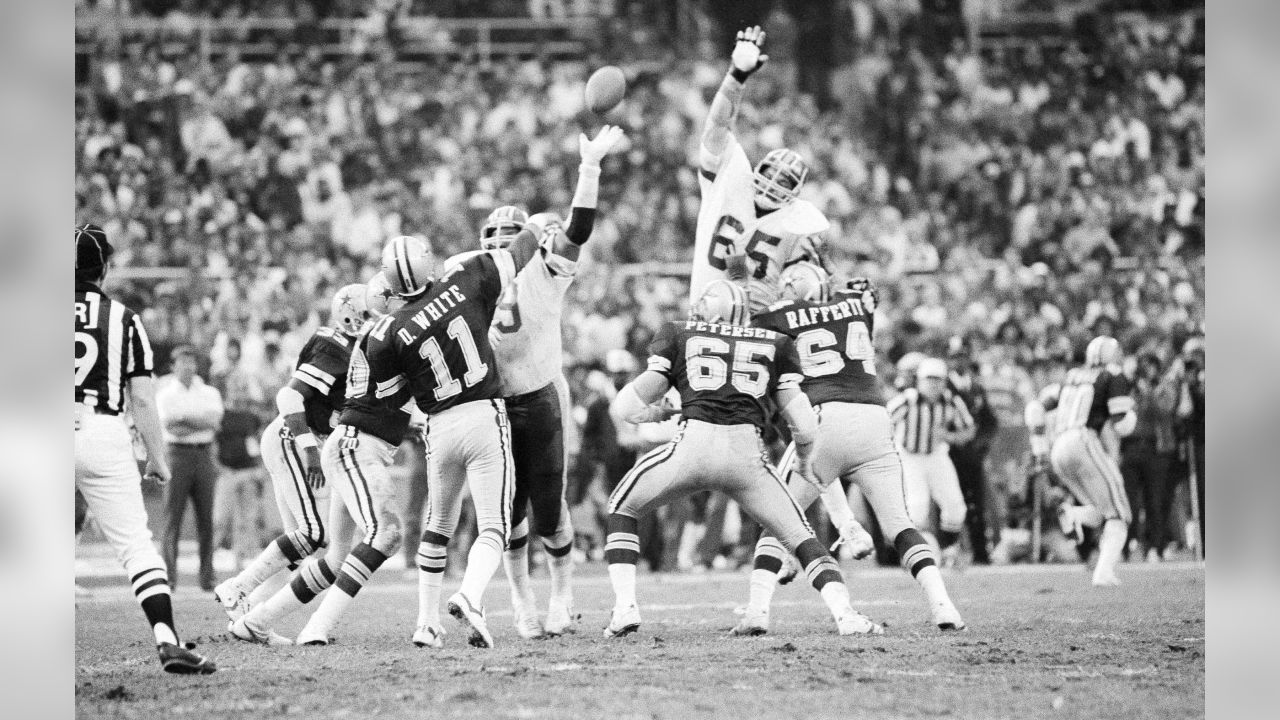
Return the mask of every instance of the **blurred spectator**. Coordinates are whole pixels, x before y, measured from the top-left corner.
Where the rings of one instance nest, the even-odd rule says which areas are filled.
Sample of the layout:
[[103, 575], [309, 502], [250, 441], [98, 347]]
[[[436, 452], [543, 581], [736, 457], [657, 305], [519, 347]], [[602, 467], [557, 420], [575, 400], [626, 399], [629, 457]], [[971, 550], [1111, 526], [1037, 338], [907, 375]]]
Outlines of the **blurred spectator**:
[[1137, 357], [1132, 374], [1132, 395], [1138, 420], [1133, 432], [1121, 440], [1121, 465], [1134, 521], [1130, 526], [1131, 539], [1140, 539], [1148, 562], [1161, 561], [1169, 541], [1170, 513], [1173, 499], [1171, 469], [1176, 450], [1173, 413], [1179, 388], [1162, 378], [1161, 358], [1151, 353], [1143, 353]]

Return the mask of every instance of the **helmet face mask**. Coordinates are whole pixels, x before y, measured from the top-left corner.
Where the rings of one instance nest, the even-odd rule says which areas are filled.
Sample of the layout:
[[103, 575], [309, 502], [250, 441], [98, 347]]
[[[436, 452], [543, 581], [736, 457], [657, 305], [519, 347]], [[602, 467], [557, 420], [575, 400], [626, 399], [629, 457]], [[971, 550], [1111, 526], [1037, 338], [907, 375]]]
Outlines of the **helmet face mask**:
[[746, 326], [748, 322], [748, 304], [745, 290], [728, 280], [718, 279], [708, 284], [691, 308], [690, 319], [694, 320], [740, 326]]
[[528, 221], [528, 214], [523, 210], [515, 206], [508, 205], [500, 207], [491, 212], [481, 230], [480, 241], [482, 249], [486, 250], [503, 249], [509, 246]]
[[330, 324], [349, 336], [357, 336], [369, 318], [369, 314], [366, 300], [367, 289], [365, 285], [356, 283], [344, 286], [336, 292], [331, 304]]
[[756, 205], [763, 209], [776, 210], [796, 200], [807, 178], [808, 167], [798, 153], [785, 148], [771, 150], [757, 165], [753, 172], [752, 181]]
[[821, 267], [813, 263], [805, 261], [790, 265], [783, 269], [779, 277], [779, 286], [780, 294], [784, 299], [825, 302], [829, 299], [830, 293], [829, 283], [830, 279], [828, 273]]

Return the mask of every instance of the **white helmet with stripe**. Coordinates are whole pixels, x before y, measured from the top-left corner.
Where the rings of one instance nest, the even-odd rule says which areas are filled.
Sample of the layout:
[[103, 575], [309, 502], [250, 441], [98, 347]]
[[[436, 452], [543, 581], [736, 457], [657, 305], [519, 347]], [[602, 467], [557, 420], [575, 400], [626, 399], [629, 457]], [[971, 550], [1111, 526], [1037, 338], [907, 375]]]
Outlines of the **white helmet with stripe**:
[[1092, 339], [1085, 350], [1085, 363], [1087, 367], [1106, 367], [1118, 365], [1122, 359], [1122, 352], [1118, 341], [1111, 337], [1103, 335]]
[[723, 279], [715, 279], [707, 285], [691, 308], [690, 319], [746, 327], [748, 319], [748, 301], [745, 289], [730, 281]]
[[786, 148], [778, 148], [767, 153], [756, 166], [753, 172], [753, 185], [755, 202], [760, 208], [771, 210], [780, 208], [792, 202], [797, 198], [809, 172], [807, 165], [798, 153]]
[[486, 250], [507, 248], [529, 220], [527, 212], [515, 205], [506, 205], [493, 210], [488, 217], [481, 231], [480, 243], [482, 248]]
[[405, 304], [404, 300], [394, 293], [384, 273], [380, 271], [371, 277], [366, 284], [366, 306], [372, 320], [390, 313]]
[[779, 276], [779, 288], [780, 294], [784, 299], [805, 300], [825, 302], [829, 299], [830, 291], [829, 284], [830, 278], [828, 273], [820, 266], [814, 263], [806, 261], [801, 261], [788, 266], [782, 270]]
[[381, 268], [392, 289], [397, 295], [406, 296], [416, 295], [430, 285], [435, 277], [437, 269], [436, 259], [430, 247], [421, 239], [410, 236], [398, 236], [389, 241], [383, 251]]
[[333, 297], [329, 319], [330, 324], [349, 336], [357, 336], [369, 316], [366, 301], [366, 293], [367, 289], [364, 284], [357, 283], [347, 285], [339, 289]]

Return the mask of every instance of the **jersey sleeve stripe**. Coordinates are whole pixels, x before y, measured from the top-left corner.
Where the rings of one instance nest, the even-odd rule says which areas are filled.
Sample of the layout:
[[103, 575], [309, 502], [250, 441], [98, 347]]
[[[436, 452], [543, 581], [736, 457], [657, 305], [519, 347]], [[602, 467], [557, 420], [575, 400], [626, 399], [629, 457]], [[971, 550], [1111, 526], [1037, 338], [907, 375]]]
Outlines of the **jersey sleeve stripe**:
[[1107, 404], [1109, 413], [1113, 415], [1122, 415], [1132, 410], [1134, 406], [1134, 402], [1131, 396], [1119, 396], [1108, 399]]
[[386, 381], [376, 383], [375, 394], [376, 398], [383, 398], [393, 395], [403, 389], [407, 383], [406, 378], [402, 375], [398, 375], [391, 379]]
[[292, 373], [292, 379], [296, 380], [312, 387], [321, 393], [326, 395], [331, 391], [331, 386], [312, 376], [299, 370]]
[[332, 384], [337, 379], [334, 375], [322, 370], [315, 365], [310, 363], [303, 363], [296, 369], [309, 373], [317, 379], [327, 383]]

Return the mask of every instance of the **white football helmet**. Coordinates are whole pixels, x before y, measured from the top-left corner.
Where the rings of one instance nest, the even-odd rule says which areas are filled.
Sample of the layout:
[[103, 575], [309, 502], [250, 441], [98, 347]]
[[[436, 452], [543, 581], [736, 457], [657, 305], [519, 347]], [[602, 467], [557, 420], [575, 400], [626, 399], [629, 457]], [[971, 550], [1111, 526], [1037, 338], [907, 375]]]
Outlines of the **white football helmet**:
[[903, 355], [896, 364], [896, 376], [894, 384], [898, 389], [902, 389], [915, 386], [917, 371], [920, 365], [927, 357], [922, 353], [917, 351], [910, 351]]
[[410, 236], [398, 236], [389, 241], [382, 254], [381, 268], [392, 289], [397, 295], [406, 296], [415, 295], [430, 286], [436, 276], [437, 262], [433, 252], [423, 240]]
[[693, 305], [690, 312], [690, 319], [740, 326], [746, 326], [748, 319], [748, 301], [746, 291], [738, 285], [726, 279], [717, 279], [710, 282]]
[[482, 248], [486, 250], [500, 249], [508, 247], [527, 222], [529, 218], [527, 212], [516, 206], [508, 205], [497, 208], [491, 212], [481, 230], [480, 243]]
[[366, 307], [372, 320], [395, 311], [404, 305], [405, 301], [394, 293], [384, 273], [378, 272], [366, 282]]
[[785, 299], [825, 302], [830, 298], [829, 274], [817, 264], [805, 260], [788, 266], [781, 271], [779, 278], [779, 293]]
[[330, 324], [349, 336], [357, 336], [369, 316], [366, 301], [366, 285], [358, 283], [347, 285], [339, 289], [333, 297], [329, 319]]
[[1107, 367], [1119, 364], [1122, 359], [1122, 352], [1118, 341], [1111, 337], [1106, 335], [1094, 338], [1087, 346], [1085, 354], [1085, 363], [1087, 367]]
[[761, 209], [774, 210], [782, 207], [796, 200], [810, 170], [799, 154], [787, 148], [780, 148], [771, 151], [757, 164], [753, 172], [754, 201]]

